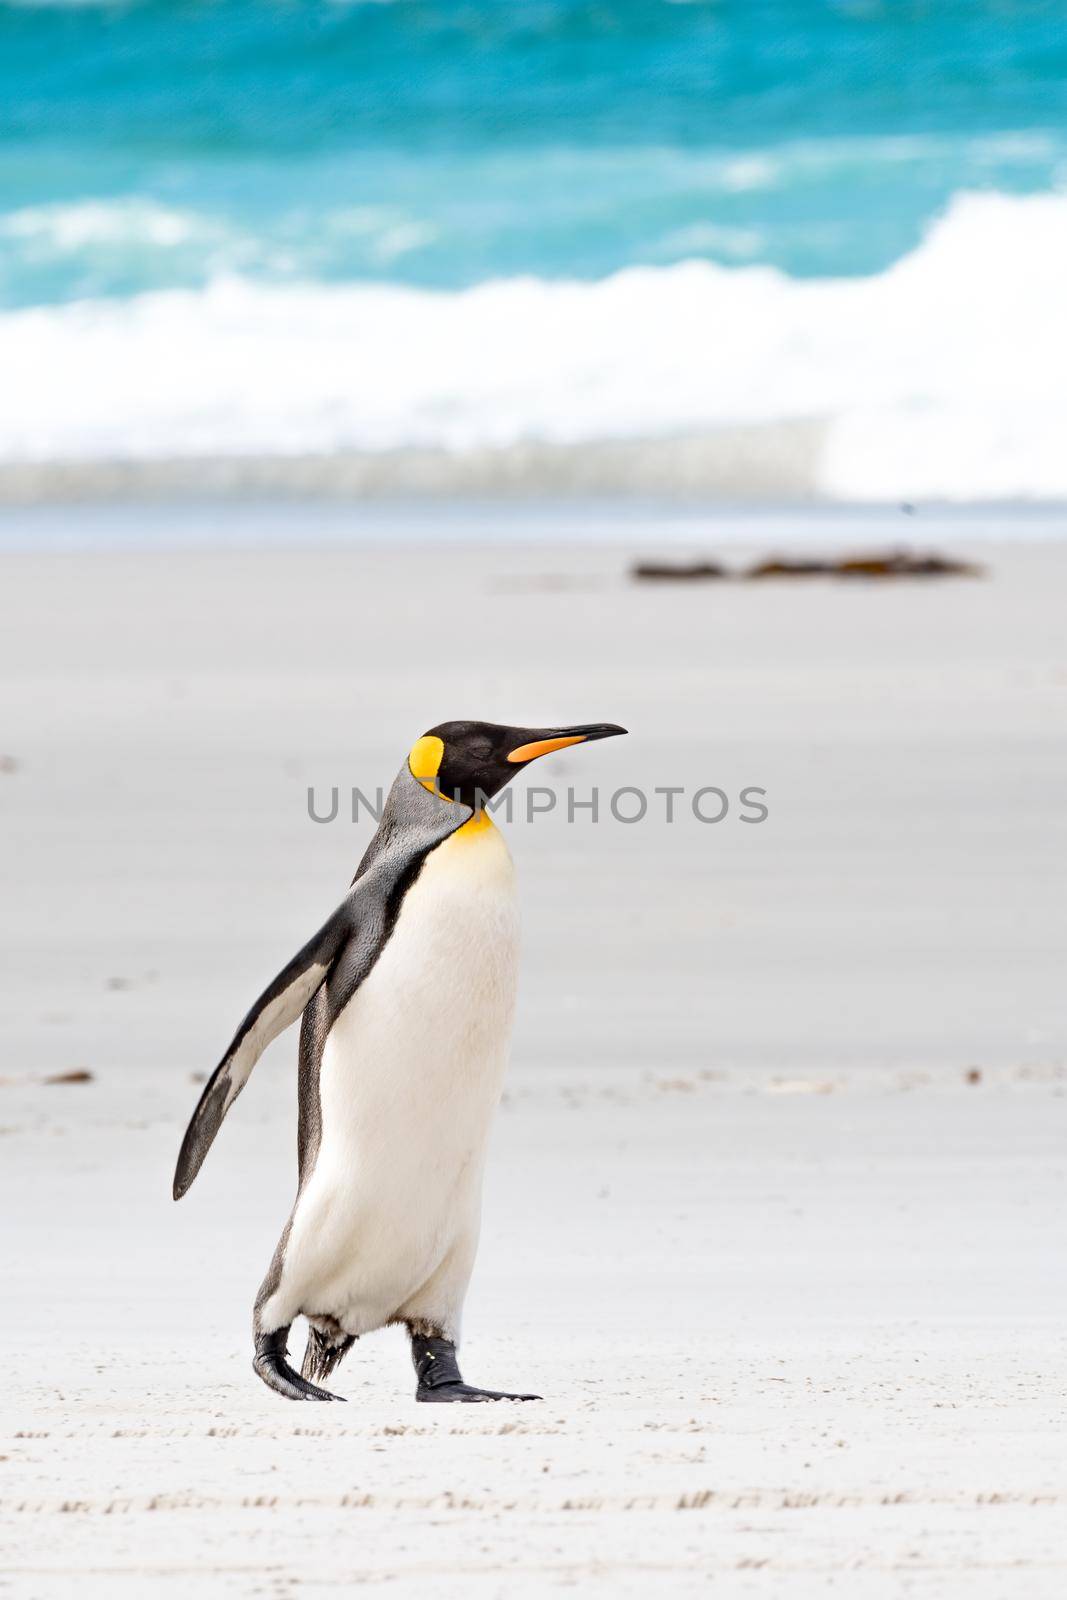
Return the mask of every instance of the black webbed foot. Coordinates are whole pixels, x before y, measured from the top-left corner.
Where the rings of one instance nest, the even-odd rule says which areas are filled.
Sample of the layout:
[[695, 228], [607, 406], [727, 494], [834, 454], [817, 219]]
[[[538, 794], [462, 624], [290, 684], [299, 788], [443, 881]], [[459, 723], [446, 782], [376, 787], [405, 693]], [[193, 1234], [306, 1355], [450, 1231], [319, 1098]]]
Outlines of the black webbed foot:
[[462, 1403], [492, 1402], [499, 1401], [531, 1401], [543, 1399], [540, 1395], [521, 1393], [490, 1391], [482, 1389], [461, 1382], [441, 1384], [435, 1387], [420, 1384], [416, 1393], [416, 1400], [420, 1402], [443, 1403], [441, 1402]]
[[287, 1399], [305, 1401], [343, 1401], [344, 1397], [334, 1394], [307, 1381], [290, 1366], [287, 1359], [287, 1338], [289, 1330], [287, 1326], [266, 1334], [258, 1334], [256, 1338], [256, 1351], [253, 1362], [254, 1370], [268, 1386]]
[[484, 1390], [464, 1383], [459, 1369], [455, 1343], [440, 1336], [427, 1336], [411, 1332], [412, 1356], [418, 1378], [416, 1401], [431, 1403], [479, 1403], [501, 1401], [532, 1401], [541, 1399], [541, 1395]]

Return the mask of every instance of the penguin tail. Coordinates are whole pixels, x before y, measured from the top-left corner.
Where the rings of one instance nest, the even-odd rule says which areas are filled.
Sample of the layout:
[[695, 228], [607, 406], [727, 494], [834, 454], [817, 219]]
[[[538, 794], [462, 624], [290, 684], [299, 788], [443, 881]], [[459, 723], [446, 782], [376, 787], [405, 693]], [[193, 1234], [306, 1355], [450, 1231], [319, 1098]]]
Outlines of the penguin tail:
[[309, 1382], [318, 1382], [328, 1379], [355, 1341], [355, 1337], [338, 1332], [324, 1332], [309, 1324], [307, 1344], [301, 1370], [302, 1377]]

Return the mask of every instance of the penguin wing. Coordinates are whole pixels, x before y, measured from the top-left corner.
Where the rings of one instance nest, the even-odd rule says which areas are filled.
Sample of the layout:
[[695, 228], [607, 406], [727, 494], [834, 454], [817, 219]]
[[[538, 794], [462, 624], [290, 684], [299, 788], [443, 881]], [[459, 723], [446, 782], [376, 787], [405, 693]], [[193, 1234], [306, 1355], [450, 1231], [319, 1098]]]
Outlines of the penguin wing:
[[319, 931], [284, 968], [253, 1005], [204, 1090], [183, 1139], [174, 1178], [173, 1196], [180, 1200], [194, 1180], [224, 1118], [266, 1046], [302, 1013], [336, 964], [342, 992], [340, 1010], [366, 976], [389, 934], [401, 901], [427, 853], [474, 816], [470, 807], [445, 800], [414, 778], [406, 761], [390, 792], [381, 823], [359, 867], [348, 896]]
[[325, 980], [332, 963], [353, 932], [357, 920], [351, 898], [343, 903], [261, 994], [240, 1025], [226, 1053], [204, 1089], [183, 1140], [174, 1176], [173, 1197], [179, 1200], [192, 1184], [225, 1116], [246, 1083], [255, 1064], [269, 1043], [297, 1019]]

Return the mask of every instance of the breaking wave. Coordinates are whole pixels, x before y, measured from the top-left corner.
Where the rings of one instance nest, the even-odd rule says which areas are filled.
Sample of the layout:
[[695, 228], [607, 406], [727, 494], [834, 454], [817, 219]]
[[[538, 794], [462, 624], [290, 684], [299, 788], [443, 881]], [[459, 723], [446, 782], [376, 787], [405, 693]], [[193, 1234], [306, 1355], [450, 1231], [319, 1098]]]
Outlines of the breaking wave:
[[[6, 381], [0, 388], [0, 483], [45, 484], [57, 463], [76, 476], [131, 474], [144, 486], [157, 468], [180, 486], [182, 463], [215, 462], [222, 487], [297, 477], [305, 489], [339, 484], [352, 492], [578, 488], [817, 496], [841, 500], [1067, 498], [1067, 294], [1067, 195], [959, 194], [915, 250], [876, 276], [795, 280], [767, 266], [723, 266], [704, 261], [623, 270], [593, 283], [509, 277], [451, 293], [379, 284], [268, 284], [229, 274], [198, 290], [167, 290], [12, 311], [0, 315]], [[184, 246], [192, 223], [166, 210], [114, 215], [83, 206], [76, 214], [23, 213], [18, 226], [52, 243], [63, 229], [96, 239], [147, 226], [158, 244]]]

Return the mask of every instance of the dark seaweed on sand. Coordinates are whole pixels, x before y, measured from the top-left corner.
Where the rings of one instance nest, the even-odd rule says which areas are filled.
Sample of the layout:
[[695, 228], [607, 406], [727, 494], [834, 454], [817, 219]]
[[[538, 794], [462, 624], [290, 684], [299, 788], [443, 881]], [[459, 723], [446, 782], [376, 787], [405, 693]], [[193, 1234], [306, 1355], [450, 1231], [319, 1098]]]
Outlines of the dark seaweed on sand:
[[728, 579], [732, 577], [755, 580], [825, 577], [852, 579], [871, 579], [977, 577], [985, 573], [979, 564], [931, 553], [921, 554], [903, 550], [828, 558], [771, 556], [735, 574], [719, 563], [711, 561], [669, 562], [638, 561], [631, 567], [630, 576], [634, 581], [681, 582]]

